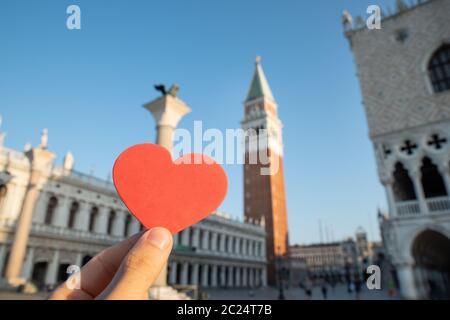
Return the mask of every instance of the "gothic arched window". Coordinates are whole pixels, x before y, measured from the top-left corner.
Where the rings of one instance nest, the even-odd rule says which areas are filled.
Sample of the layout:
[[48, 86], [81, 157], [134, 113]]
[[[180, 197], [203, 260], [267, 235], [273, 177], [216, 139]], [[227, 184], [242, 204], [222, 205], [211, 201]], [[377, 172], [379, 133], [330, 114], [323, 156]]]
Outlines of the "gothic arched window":
[[92, 232], [94, 231], [98, 215], [99, 210], [96, 206], [92, 207], [90, 214], [89, 225], [89, 231]]
[[436, 165], [432, 162], [430, 158], [424, 157], [422, 161], [421, 172], [421, 180], [425, 197], [428, 198], [447, 196], [447, 192], [444, 181]]
[[396, 162], [395, 169], [393, 174], [394, 178], [393, 190], [396, 201], [406, 201], [415, 200], [416, 196], [413, 182], [410, 177], [408, 172], [405, 168], [401, 162]]
[[428, 65], [428, 69], [429, 75], [433, 89], [436, 93], [445, 91], [450, 89], [450, 44], [445, 44], [438, 49], [432, 56]]
[[68, 228], [74, 228], [75, 226], [76, 218], [79, 208], [79, 203], [75, 201], [71, 204], [69, 215]]
[[[2, 184], [0, 186], [0, 210], [1, 210], [3, 205], [5, 201], [7, 192], [7, 188], [6, 185]], [[1, 211], [0, 212], [1, 214]]]
[[52, 196], [49, 200], [47, 206], [45, 218], [44, 223], [47, 224], [51, 224], [53, 220], [55, 210], [57, 206], [58, 202], [57, 198], [54, 196]]

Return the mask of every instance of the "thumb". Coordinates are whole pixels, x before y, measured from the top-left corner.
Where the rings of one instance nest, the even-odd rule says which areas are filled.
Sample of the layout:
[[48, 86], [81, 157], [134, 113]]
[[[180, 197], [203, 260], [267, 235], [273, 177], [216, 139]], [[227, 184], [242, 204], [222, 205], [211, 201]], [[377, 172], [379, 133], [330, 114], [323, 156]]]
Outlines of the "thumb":
[[96, 298], [101, 299], [110, 299], [133, 300], [148, 299], [148, 289], [158, 277], [167, 261], [172, 247], [172, 236], [169, 230], [161, 227], [156, 227], [145, 232], [125, 257], [113, 279], [103, 292]]

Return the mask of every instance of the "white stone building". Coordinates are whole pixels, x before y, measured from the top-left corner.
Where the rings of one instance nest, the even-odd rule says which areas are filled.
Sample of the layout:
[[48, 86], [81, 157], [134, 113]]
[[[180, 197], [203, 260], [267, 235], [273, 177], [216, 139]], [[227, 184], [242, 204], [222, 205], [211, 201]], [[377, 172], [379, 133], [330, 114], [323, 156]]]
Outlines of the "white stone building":
[[396, 12], [382, 17], [380, 30], [369, 30], [361, 20], [354, 26], [349, 14], [345, 11], [343, 20], [349, 42], [354, 55], [372, 142], [374, 147], [380, 181], [385, 188], [389, 207], [387, 216], [380, 216], [383, 238], [388, 256], [395, 267], [403, 296], [407, 298], [450, 298], [450, 292], [450, 115], [450, 0], [417, 1], [412, 5], [406, 5], [404, 1], [398, 0]]
[[265, 232], [263, 227], [258, 224], [246, 223], [231, 219], [226, 215], [218, 212], [213, 215], [176, 235], [174, 241], [174, 252], [170, 259], [168, 274], [168, 283], [172, 285], [177, 284], [183, 285], [198, 284], [202, 287], [257, 287], [266, 285], [266, 267]]
[[[26, 201], [33, 189], [37, 191], [37, 199], [32, 209], [32, 221], [25, 253], [20, 268], [19, 282], [32, 283], [39, 289], [51, 288], [67, 278], [67, 267], [74, 264], [80, 266], [101, 250], [116, 243], [141, 230], [141, 225], [128, 211], [119, 198], [111, 182], [75, 171], [73, 156], [68, 152], [61, 167], [54, 164], [55, 155], [47, 149], [47, 132], [43, 131], [40, 146], [22, 151], [14, 150], [4, 146], [4, 133], [0, 134], [0, 283], [6, 284], [5, 276], [11, 248], [15, 239], [16, 228], [22, 212], [26, 209]], [[174, 250], [170, 258], [167, 279], [169, 284], [198, 285], [204, 287], [242, 287], [266, 285], [265, 231], [263, 225], [234, 220], [223, 214], [215, 213], [206, 219], [176, 235], [174, 239]], [[40, 173], [38, 182], [32, 180], [36, 171]]]
[[304, 261], [308, 276], [316, 278], [329, 277], [333, 276], [334, 278], [344, 279], [346, 273], [350, 272], [354, 273], [358, 270], [357, 266], [358, 262], [357, 251], [357, 246], [354, 240], [350, 238], [343, 241], [335, 242], [310, 244], [308, 245], [293, 245], [289, 247], [291, 261]]

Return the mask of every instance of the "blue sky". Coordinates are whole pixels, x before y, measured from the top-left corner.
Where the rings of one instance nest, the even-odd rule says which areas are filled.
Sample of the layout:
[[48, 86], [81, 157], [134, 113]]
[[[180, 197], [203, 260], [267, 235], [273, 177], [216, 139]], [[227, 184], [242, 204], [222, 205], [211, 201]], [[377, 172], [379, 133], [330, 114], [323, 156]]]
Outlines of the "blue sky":
[[[155, 140], [154, 120], [141, 105], [157, 97], [152, 84], [177, 82], [182, 87], [178, 95], [192, 107], [193, 112], [184, 118], [179, 126], [191, 130], [194, 120], [203, 120], [203, 128], [236, 128], [243, 116], [243, 102], [252, 76], [255, 56], [261, 54], [263, 67], [279, 107], [279, 113], [284, 125], [285, 167], [289, 226], [291, 243], [311, 243], [319, 240], [319, 219], [332, 230], [336, 240], [353, 234], [358, 226], [363, 226], [373, 240], [379, 238], [376, 217], [377, 206], [386, 207], [384, 193], [378, 180], [353, 58], [340, 24], [341, 12], [347, 8], [352, 15], [366, 16], [366, 9], [369, 4], [393, 5], [394, 1], [339, 0], [292, 1], [230, 0], [224, 1], [196, 0], [148, 1], [60, 0], [20, 1], [5, 0], [0, 2], [0, 112], [5, 120], [1, 130], [7, 132], [6, 146], [22, 149], [25, 143], [38, 144], [41, 130], [45, 127], [49, 129], [49, 148], [57, 153], [59, 164], [68, 149], [74, 153], [77, 170], [87, 172], [93, 170], [96, 176], [106, 178], [117, 155], [129, 145]], [[242, 167], [237, 165], [226, 165], [226, 169], [230, 183], [228, 195], [221, 208], [234, 216], [243, 216]], [[71, 4], [80, 5], [82, 15], [82, 29], [70, 31], [66, 27], [66, 8]]]

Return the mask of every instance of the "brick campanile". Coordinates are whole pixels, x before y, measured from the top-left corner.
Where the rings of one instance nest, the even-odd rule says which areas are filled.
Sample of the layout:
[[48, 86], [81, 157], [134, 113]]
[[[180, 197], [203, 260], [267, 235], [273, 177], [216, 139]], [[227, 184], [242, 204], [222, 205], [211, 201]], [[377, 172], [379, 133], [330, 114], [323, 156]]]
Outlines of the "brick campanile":
[[266, 248], [268, 263], [268, 283], [272, 285], [276, 284], [276, 258], [288, 255], [288, 230], [286, 202], [283, 169], [283, 158], [282, 125], [277, 113], [277, 107], [260, 62], [260, 57], [256, 57], [255, 69], [248, 93], [244, 103], [245, 111], [242, 127], [247, 132], [245, 143], [244, 188], [244, 214], [246, 218], [258, 221], [264, 220], [267, 235]]

